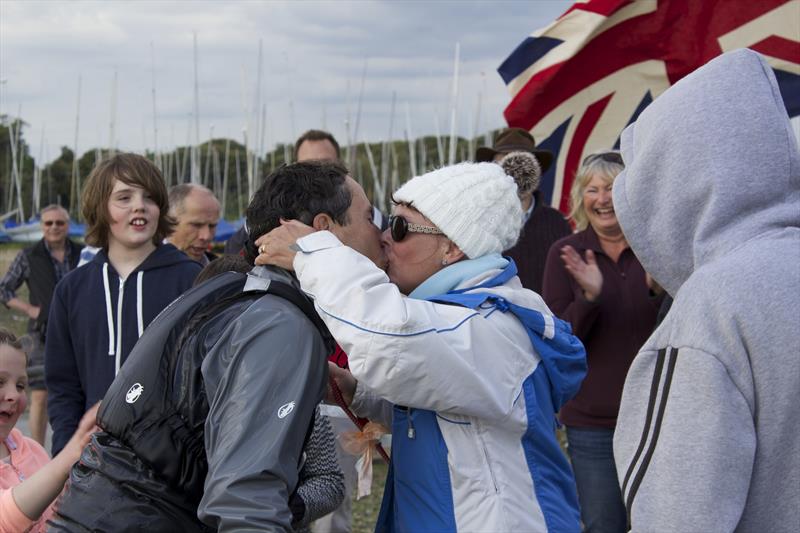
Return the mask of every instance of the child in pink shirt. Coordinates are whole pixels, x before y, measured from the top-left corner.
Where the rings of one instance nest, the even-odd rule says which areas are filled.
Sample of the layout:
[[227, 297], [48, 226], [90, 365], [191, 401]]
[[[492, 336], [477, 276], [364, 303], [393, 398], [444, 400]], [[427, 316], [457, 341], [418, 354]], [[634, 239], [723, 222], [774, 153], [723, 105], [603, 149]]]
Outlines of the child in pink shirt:
[[25, 531], [44, 531], [46, 521], [52, 513], [52, 502], [61, 491], [73, 464], [79, 459], [81, 451], [95, 428], [97, 405], [85, 414], [76, 432], [65, 448], [51, 461], [45, 449], [32, 439], [26, 437], [14, 426], [27, 405], [26, 390], [27, 384], [26, 357], [18, 338], [0, 327], [0, 533], [15, 533]]

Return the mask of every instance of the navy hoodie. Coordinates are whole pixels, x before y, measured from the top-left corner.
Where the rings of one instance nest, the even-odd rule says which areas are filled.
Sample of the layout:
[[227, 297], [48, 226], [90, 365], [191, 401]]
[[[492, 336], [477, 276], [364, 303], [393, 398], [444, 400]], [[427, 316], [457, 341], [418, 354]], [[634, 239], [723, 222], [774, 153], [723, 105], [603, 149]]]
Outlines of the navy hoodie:
[[87, 264], [69, 273], [56, 287], [50, 309], [45, 351], [45, 378], [48, 391], [48, 413], [53, 430], [52, 453], [57, 454], [71, 437], [83, 413], [103, 397], [118, 371], [147, 325], [169, 304], [191, 286], [201, 266], [171, 244], [161, 244], [125, 279], [120, 278], [102, 250]]

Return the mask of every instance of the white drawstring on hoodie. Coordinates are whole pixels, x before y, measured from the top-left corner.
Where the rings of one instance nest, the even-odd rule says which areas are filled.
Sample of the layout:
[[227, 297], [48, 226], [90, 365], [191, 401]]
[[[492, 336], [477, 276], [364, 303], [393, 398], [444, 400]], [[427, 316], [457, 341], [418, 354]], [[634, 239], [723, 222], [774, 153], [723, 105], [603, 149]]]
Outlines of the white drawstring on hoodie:
[[[108, 270], [108, 262], [103, 263], [103, 280], [105, 295], [107, 321], [109, 342], [108, 355], [115, 355], [115, 377], [118, 373], [121, 366], [122, 338], [122, 315], [125, 278], [119, 278], [119, 286], [117, 308], [117, 333], [115, 334]], [[144, 330], [142, 298], [143, 271], [139, 271], [137, 275], [137, 289], [136, 293], [137, 301], [137, 324], [138, 338], [142, 335]]]

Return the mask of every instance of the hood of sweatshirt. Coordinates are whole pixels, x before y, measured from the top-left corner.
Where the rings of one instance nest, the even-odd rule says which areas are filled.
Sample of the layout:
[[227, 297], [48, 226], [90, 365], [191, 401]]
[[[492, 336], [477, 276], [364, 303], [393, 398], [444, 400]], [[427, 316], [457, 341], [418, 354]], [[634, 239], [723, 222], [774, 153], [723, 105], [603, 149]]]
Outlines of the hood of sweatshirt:
[[[146, 272], [152, 270], [180, 263], [185, 263], [194, 261], [173, 245], [168, 243], [162, 243], [133, 271], [132, 275], [140, 271]], [[108, 258], [106, 250], [100, 249], [91, 262], [101, 267], [103, 264], [108, 262]]]
[[613, 191], [614, 208], [626, 238], [647, 272], [673, 297], [694, 271], [765, 233], [800, 224], [800, 154], [772, 69], [760, 55], [749, 50], [737, 50], [720, 56], [681, 80], [656, 99], [622, 135], [621, 149], [626, 168], [615, 180]]

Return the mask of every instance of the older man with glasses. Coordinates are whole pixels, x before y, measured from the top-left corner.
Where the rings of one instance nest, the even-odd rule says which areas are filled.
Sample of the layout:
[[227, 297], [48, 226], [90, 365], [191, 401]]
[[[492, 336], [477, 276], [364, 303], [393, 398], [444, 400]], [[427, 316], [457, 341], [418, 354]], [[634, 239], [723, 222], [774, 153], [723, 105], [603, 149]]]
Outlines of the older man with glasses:
[[[9, 308], [22, 313], [28, 317], [28, 333], [31, 343], [28, 355], [28, 366], [29, 386], [31, 390], [29, 410], [29, 425], [32, 438], [44, 446], [48, 419], [46, 414], [47, 396], [43, 377], [45, 336], [50, 303], [56, 285], [60, 279], [77, 266], [82, 246], [68, 239], [69, 214], [63, 207], [53, 204], [41, 210], [40, 221], [43, 237], [32, 246], [21, 250], [0, 282], [0, 301]], [[16, 292], [23, 283], [27, 284], [29, 291], [29, 303], [17, 297]]]

